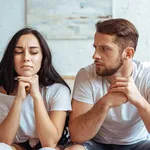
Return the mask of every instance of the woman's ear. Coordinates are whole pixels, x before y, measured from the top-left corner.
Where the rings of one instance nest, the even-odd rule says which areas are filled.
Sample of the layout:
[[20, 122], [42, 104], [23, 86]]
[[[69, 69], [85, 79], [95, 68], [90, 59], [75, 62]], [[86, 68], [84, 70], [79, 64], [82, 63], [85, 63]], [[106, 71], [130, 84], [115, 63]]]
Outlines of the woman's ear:
[[127, 47], [124, 51], [124, 59], [128, 60], [126, 59], [132, 59], [134, 54], [134, 48], [132, 47]]

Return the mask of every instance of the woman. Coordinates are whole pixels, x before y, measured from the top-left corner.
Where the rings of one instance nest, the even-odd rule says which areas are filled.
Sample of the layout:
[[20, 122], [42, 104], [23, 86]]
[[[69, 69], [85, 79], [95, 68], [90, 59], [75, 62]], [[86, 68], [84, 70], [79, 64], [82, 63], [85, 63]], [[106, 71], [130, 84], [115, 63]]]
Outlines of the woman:
[[66, 118], [67, 111], [71, 110], [70, 91], [69, 87], [65, 82], [55, 70], [52, 64], [52, 60], [50, 51], [48, 46], [46, 42], [42, 36], [39, 32], [30, 28], [24, 28], [16, 33], [11, 40], [8, 45], [2, 59], [0, 63], [0, 142], [8, 145], [12, 145], [12, 149], [23, 150], [25, 149], [30, 150], [35, 150], [41, 147], [48, 147], [55, 148], [62, 134]]

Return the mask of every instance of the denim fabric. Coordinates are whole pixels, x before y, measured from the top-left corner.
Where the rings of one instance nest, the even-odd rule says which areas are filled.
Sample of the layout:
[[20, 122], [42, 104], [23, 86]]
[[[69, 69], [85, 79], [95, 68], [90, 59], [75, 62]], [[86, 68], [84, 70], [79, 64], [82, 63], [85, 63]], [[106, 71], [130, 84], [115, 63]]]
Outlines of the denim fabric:
[[127, 145], [121, 145], [107, 144], [103, 144], [95, 142], [91, 140], [92, 141], [88, 141], [83, 144], [83, 145], [85, 149], [86, 150], [150, 150], [150, 141], [148, 140], [139, 142], [135, 144]]

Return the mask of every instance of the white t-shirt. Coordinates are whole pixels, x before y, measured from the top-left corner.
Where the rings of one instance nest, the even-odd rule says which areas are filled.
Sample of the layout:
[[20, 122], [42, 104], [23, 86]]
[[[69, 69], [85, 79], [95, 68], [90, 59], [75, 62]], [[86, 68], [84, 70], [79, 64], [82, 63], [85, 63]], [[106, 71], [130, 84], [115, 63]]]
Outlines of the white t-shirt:
[[[35, 146], [37, 142], [38, 144], [38, 138], [35, 125], [34, 108], [33, 100], [29, 93], [28, 95], [23, 102], [22, 107], [20, 119], [20, 123], [19, 128], [15, 137], [14, 142], [21, 143], [26, 141], [29, 140], [31, 147], [32, 145]], [[52, 110], [57, 110], [70, 111], [71, 109], [71, 101], [69, 89], [64, 85], [57, 83], [54, 84], [50, 86], [44, 87], [40, 89], [44, 102], [47, 112], [54, 111]], [[5, 119], [9, 112], [13, 102], [15, 98], [15, 96], [8, 95], [0, 93], [0, 123], [2, 123], [4, 119]]]
[[[149, 133], [148, 132], [143, 122], [140, 117], [136, 108], [136, 107], [129, 102], [123, 104], [118, 107], [110, 109], [107, 116], [97, 134], [94, 138], [94, 140], [101, 143], [110, 144], [126, 145], [131, 144], [147, 139]], [[76, 78], [74, 87], [73, 98], [78, 101], [91, 104], [95, 104], [99, 99], [105, 95], [108, 91], [110, 84], [106, 79], [107, 78], [99, 76], [96, 74], [95, 65], [93, 64], [81, 69], [78, 73]], [[149, 102], [150, 102], [150, 66], [135, 60], [133, 60], [133, 70], [132, 77], [138, 89], [143, 97]]]

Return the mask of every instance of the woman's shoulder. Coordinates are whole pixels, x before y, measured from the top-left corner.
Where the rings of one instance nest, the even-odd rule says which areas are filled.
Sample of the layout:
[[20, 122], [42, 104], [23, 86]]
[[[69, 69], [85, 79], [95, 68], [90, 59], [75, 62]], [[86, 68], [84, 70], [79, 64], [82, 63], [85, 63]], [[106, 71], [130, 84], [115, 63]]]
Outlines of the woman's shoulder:
[[46, 89], [54, 90], [58, 91], [56, 90], [63, 89], [67, 89], [69, 88], [65, 85], [60, 83], [55, 83], [49, 86], [46, 86]]
[[69, 99], [70, 97], [70, 92], [67, 86], [64, 85], [59, 83], [54, 83], [54, 84], [44, 87], [42, 87], [41, 92], [42, 96], [45, 102], [46, 101], [48, 104], [49, 102], [52, 103], [55, 101], [62, 101], [62, 99], [64, 99], [63, 101], [65, 101]]
[[69, 89], [66, 85], [59, 83], [54, 83], [54, 84], [47, 86], [44, 88], [42, 89], [44, 90], [43, 93], [45, 91], [47, 96], [47, 94], [50, 95], [48, 94], [53, 95], [60, 93], [58, 94], [63, 93], [67, 93], [65, 94], [69, 93], [68, 94], [70, 93]]
[[7, 94], [6, 90], [1, 86], [0, 87], [0, 93], [5, 94]]
[[[8, 95], [7, 91], [2, 87], [4, 86], [0, 86], [0, 93], [5, 94], [3, 95]], [[16, 91], [14, 89], [14, 92], [10, 93], [9, 92], [9, 96], [16, 96]]]

